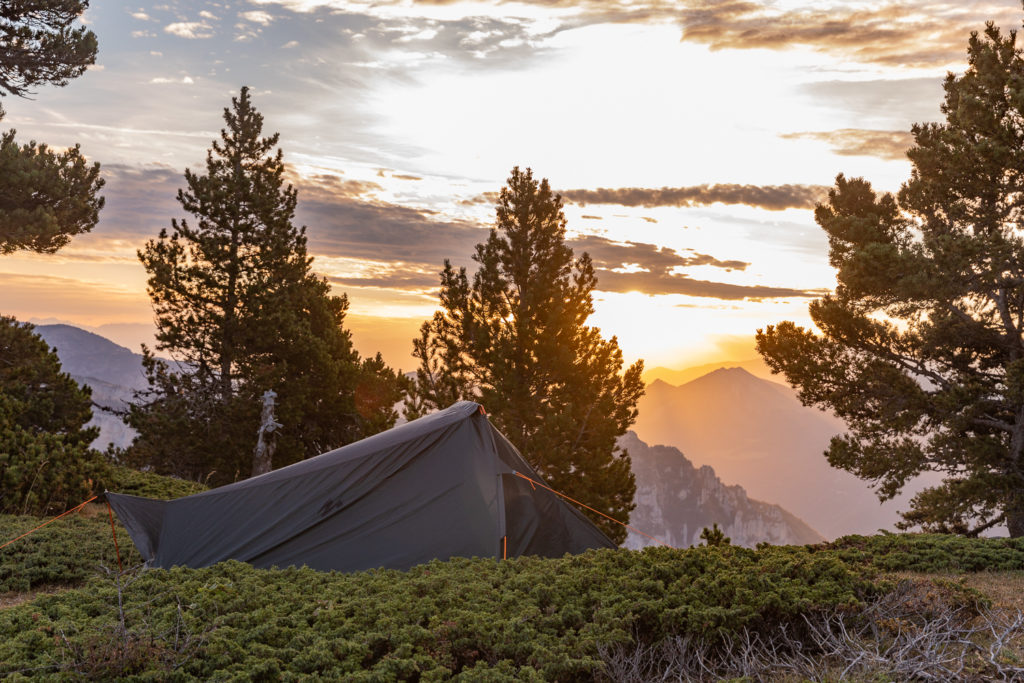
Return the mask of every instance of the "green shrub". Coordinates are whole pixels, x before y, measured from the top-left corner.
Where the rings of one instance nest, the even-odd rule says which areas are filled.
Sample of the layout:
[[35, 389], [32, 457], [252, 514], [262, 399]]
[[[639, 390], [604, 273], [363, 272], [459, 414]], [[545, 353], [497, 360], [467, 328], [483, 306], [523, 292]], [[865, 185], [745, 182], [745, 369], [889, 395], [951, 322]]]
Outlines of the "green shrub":
[[[0, 551], [0, 593], [30, 590], [49, 585], [76, 585], [95, 575], [101, 566], [117, 568], [117, 559], [108, 514], [104, 506], [88, 516], [74, 514], [56, 521], [11, 544]], [[164, 499], [172, 499], [206, 490], [201, 484], [133, 470], [125, 467], [111, 466], [104, 480], [105, 487], [120, 493]], [[51, 519], [45, 517], [0, 515], [0, 545]], [[116, 523], [122, 561], [126, 568], [143, 562], [124, 527]]]
[[109, 475], [104, 482], [107, 490], [112, 492], [144, 497], [167, 500], [183, 497], [207, 490], [207, 487], [200, 483], [147, 472], [142, 472], [125, 466], [111, 466]]
[[[79, 588], [0, 611], [0, 676], [27, 670], [61, 676], [76, 672], [91, 677], [192, 678], [235, 680], [297, 680], [317, 674], [327, 679], [392, 680], [591, 680], [603, 672], [602, 649], [660, 643], [684, 634], [705, 642], [728, 641], [745, 632], [799, 636], [805, 618], [838, 611], [856, 617], [863, 602], [887, 594], [895, 584], [882, 570], [934, 571], [1018, 568], [1024, 551], [1019, 541], [916, 535], [849, 537], [817, 546], [768, 546], [755, 550], [726, 546], [685, 549], [603, 550], [563, 558], [465, 559], [429, 563], [407, 571], [377, 570], [348, 574], [319, 572], [307, 569], [259, 570], [235, 561], [204, 568], [142, 571], [125, 590], [125, 630], [120, 627], [116, 584], [95, 567], [116, 565], [107, 517], [63, 519], [0, 551], [0, 590], [21, 590], [49, 583], [86, 583]], [[933, 597], [974, 606], [979, 596], [947, 581], [920, 594], [928, 598], [913, 610], [925, 614]], [[26, 517], [0, 517], [0, 539], [11, 538], [43, 520]], [[127, 565], [141, 561], [124, 534], [119, 536]]]
[[[30, 590], [49, 585], [77, 585], [96, 575], [101, 566], [117, 568], [117, 559], [109, 519], [104, 511], [90, 518], [79, 515], [69, 515], [44, 527], [0, 550], [0, 593]], [[45, 518], [26, 516], [0, 515], [0, 545], [17, 537], [44, 522]], [[123, 564], [133, 566], [142, 562], [122, 525], [116, 524]]]
[[811, 546], [818, 551], [826, 551], [849, 563], [871, 566], [882, 571], [953, 572], [1024, 570], [1024, 538], [969, 538], [961, 536], [937, 534], [881, 534], [872, 536], [853, 535], [840, 538], [832, 542]]
[[[122, 661], [95, 646], [95, 633], [108, 633], [118, 622], [116, 588], [109, 579], [95, 578], [84, 587], [0, 612], [0, 667], [0, 675], [34, 667], [59, 667], [62, 661], [74, 671], [104, 670], [109, 675], [164, 675], [172, 665], [180, 675], [222, 679], [298, 679], [316, 673], [330, 680], [442, 680], [458, 674], [469, 680], [592, 680], [603, 668], [597, 646], [636, 641], [657, 642], [672, 634], [691, 633], [712, 639], [748, 629], [767, 631], [801, 622], [804, 614], [831, 608], [849, 609], [889, 586], [867, 570], [854, 570], [834, 557], [801, 549], [755, 551], [728, 546], [685, 550], [649, 549], [640, 552], [604, 550], [556, 559], [522, 558], [513, 560], [465, 559], [429, 563], [405, 572], [376, 570], [352, 574], [324, 573], [307, 569], [259, 570], [238, 562], [221, 563], [209, 569], [146, 570], [125, 591], [127, 633]], [[159, 634], [189, 635], [194, 648], [186, 653]], [[137, 642], [149, 642], [155, 655], [140, 669]]]

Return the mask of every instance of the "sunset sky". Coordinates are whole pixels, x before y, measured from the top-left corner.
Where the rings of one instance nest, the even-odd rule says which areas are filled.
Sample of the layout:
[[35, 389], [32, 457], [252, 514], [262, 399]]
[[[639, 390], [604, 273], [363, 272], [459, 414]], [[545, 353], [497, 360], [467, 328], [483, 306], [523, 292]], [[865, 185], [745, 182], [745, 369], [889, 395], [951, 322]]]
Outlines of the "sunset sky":
[[307, 225], [314, 268], [351, 299], [350, 323], [361, 352], [381, 350], [392, 365], [412, 370], [410, 339], [436, 306], [437, 274], [445, 257], [464, 265], [494, 219], [493, 198], [514, 165], [529, 166], [563, 195], [572, 247], [593, 256], [600, 281], [593, 324], [618, 338], [627, 359], [673, 367], [754, 356], [752, 334], [760, 327], [785, 319], [807, 323], [807, 302], [835, 284], [824, 237], [811, 212], [839, 172], [868, 178], [879, 189], [896, 190], [910, 171], [905, 156], [911, 123], [939, 120], [943, 75], [964, 70], [967, 37], [990, 19], [1007, 30], [1021, 26], [1019, 0], [870, 2], [688, 0], [481, 2], [386, 0], [94, 1], [84, 20], [99, 37], [97, 66], [65, 88], [41, 88], [32, 101], [6, 98], [4, 127], [60, 148], [80, 143], [86, 156], [103, 164], [106, 204], [97, 228], [54, 255], [0, 256], [0, 312], [39, 322], [63, 321], [89, 327], [133, 349], [152, 332], [152, 312], [136, 250], [183, 213], [175, 199], [186, 166], [199, 169], [232, 95], [248, 84], [269, 132], [277, 131], [299, 195], [298, 223]]

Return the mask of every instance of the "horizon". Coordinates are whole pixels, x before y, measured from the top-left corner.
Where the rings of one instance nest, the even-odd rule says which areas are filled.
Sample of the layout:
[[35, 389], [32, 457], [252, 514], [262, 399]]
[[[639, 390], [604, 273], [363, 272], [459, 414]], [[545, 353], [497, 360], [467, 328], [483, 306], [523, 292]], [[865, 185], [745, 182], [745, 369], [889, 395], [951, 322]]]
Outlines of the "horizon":
[[63, 88], [41, 88], [31, 101], [5, 97], [4, 127], [57, 148], [81, 144], [84, 155], [102, 164], [107, 203], [96, 228], [53, 255], [17, 253], [0, 257], [4, 312], [23, 320], [57, 319], [80, 327], [105, 329], [124, 347], [152, 336], [152, 312], [136, 250], [184, 213], [174, 198], [186, 168], [198, 168], [222, 123], [221, 112], [244, 84], [250, 86], [267, 135], [276, 131], [300, 199], [296, 223], [307, 225], [313, 268], [352, 302], [347, 325], [364, 356], [378, 351], [396, 368], [412, 370], [411, 339], [437, 306], [438, 273], [445, 257], [463, 266], [492, 223], [493, 200], [513, 166], [530, 167], [564, 196], [570, 247], [593, 256], [599, 280], [590, 324], [617, 338], [627, 360], [674, 369], [754, 358], [754, 330], [788, 319], [808, 326], [807, 303], [835, 285], [824, 234], [813, 221], [812, 208], [839, 173], [867, 178], [878, 190], [895, 191], [910, 172], [904, 152], [912, 123], [939, 120], [943, 75], [964, 70], [968, 34], [990, 19], [1007, 31], [1021, 24], [1019, 2], [891, 2], [870, 8], [847, 0], [824, 13], [809, 2], [752, 3], [738, 9], [684, 1], [627, 3], [445, 2], [422, 4], [336, 0], [182, 0], [170, 3], [96, 2], [83, 18], [101, 44], [96, 67]]

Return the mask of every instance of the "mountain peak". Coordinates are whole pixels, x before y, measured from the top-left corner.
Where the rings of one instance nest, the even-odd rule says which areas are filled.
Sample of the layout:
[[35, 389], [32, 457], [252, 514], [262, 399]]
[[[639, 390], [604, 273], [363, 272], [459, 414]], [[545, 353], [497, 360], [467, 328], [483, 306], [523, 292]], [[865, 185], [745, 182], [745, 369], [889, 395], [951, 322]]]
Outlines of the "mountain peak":
[[40, 335], [50, 346], [59, 346], [63, 344], [70, 344], [89, 345], [91, 351], [113, 351], [119, 353], [125, 352], [135, 355], [131, 350], [119, 345], [107, 338], [93, 332], [69, 324], [59, 323], [57, 324], [35, 325], [33, 330]]
[[130, 389], [144, 389], [147, 385], [142, 366], [142, 356], [98, 334], [67, 324], [37, 325], [34, 331], [42, 337], [46, 344], [56, 349], [64, 371], [80, 378], [91, 378]]
[[713, 375], [733, 377], [736, 378], [744, 378], [757, 379], [754, 375], [742, 367], [736, 366], [724, 366], [707, 373], [704, 377]]

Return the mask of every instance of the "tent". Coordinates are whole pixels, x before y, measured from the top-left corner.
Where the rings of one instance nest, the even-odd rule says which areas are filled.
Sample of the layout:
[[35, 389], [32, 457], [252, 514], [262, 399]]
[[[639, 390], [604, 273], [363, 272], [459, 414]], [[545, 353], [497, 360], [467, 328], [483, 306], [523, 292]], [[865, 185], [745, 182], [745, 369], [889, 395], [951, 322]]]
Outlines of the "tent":
[[542, 481], [507, 439], [492, 426], [480, 405], [465, 400], [443, 410], [335, 450], [256, 477], [168, 502], [107, 492], [107, 498], [149, 566], [166, 568], [174, 566], [203, 567], [231, 558], [261, 567], [303, 565], [322, 570], [353, 571], [376, 567], [403, 569], [432, 560], [463, 556], [512, 557], [522, 555], [556, 556], [615, 545], [583, 515], [538, 483]]

